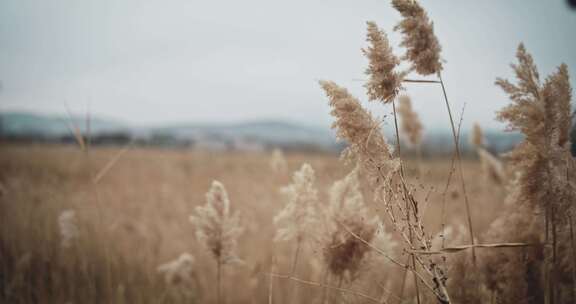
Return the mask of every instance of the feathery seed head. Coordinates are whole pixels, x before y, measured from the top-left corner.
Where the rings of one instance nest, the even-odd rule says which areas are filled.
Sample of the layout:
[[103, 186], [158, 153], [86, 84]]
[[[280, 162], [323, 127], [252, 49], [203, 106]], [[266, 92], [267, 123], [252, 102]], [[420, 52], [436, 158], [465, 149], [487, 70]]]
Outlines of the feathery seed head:
[[284, 154], [281, 149], [274, 149], [271, 156], [270, 165], [272, 169], [275, 174], [281, 174], [285, 173], [288, 169], [287, 163]]
[[409, 143], [414, 146], [419, 145], [422, 139], [422, 130], [423, 128], [417, 113], [413, 110], [410, 97], [406, 95], [402, 95], [399, 99], [399, 104], [398, 111], [401, 118], [401, 129], [405, 135], [408, 139]]
[[471, 136], [470, 139], [470, 143], [476, 148], [482, 148], [484, 145], [484, 137], [482, 129], [478, 123], [474, 123]]
[[187, 253], [182, 253], [178, 258], [174, 260], [161, 265], [157, 269], [158, 272], [164, 275], [165, 281], [168, 285], [175, 287], [182, 285], [185, 286], [189, 284], [192, 280], [193, 267], [195, 260], [193, 256]]
[[196, 215], [190, 216], [190, 221], [196, 226], [196, 236], [199, 242], [203, 243], [206, 247], [219, 262], [224, 263], [240, 261], [236, 255], [237, 240], [244, 230], [240, 223], [239, 213], [230, 214], [230, 202], [226, 191], [222, 183], [215, 180], [206, 196], [206, 204], [195, 208]]
[[60, 231], [61, 239], [61, 243], [62, 247], [67, 248], [71, 246], [73, 241], [79, 237], [80, 233], [79, 229], [77, 225], [77, 221], [76, 214], [74, 210], [65, 210], [61, 212], [58, 218], [58, 222]]
[[385, 103], [392, 102], [402, 87], [402, 79], [405, 74], [394, 71], [401, 61], [394, 55], [386, 34], [377, 27], [376, 23], [372, 22], [367, 22], [368, 29], [367, 40], [370, 44], [368, 48], [362, 50], [364, 54], [369, 60], [369, 66], [366, 70], [366, 74], [370, 77], [365, 86], [370, 100], [380, 100]]
[[497, 184], [503, 184], [506, 180], [506, 176], [503, 164], [498, 158], [491, 153], [485, 149], [480, 147], [477, 150], [485, 177], [490, 180]]
[[557, 69], [557, 71], [546, 79], [542, 92], [542, 97], [549, 108], [548, 111], [552, 113], [548, 115], [553, 118], [555, 122], [552, 126], [553, 129], [551, 133], [553, 144], [559, 147], [566, 147], [570, 139], [571, 123], [571, 107], [572, 89], [570, 85], [568, 70], [566, 64], [561, 64]]
[[344, 218], [358, 217], [362, 218], [367, 216], [367, 209], [365, 208], [363, 195], [360, 190], [360, 186], [358, 174], [358, 168], [356, 168], [343, 179], [335, 182], [330, 189], [329, 195], [330, 199], [330, 205], [329, 210], [330, 214]]
[[380, 127], [378, 123], [369, 112], [364, 109], [358, 100], [351, 95], [345, 88], [340, 87], [333, 82], [329, 81], [320, 81], [320, 84], [323, 88], [328, 96], [330, 105], [332, 108], [331, 114], [335, 119], [332, 128], [337, 130], [337, 137], [342, 140], [345, 140], [349, 145], [345, 152], [359, 161], [362, 165], [362, 169], [366, 171], [374, 180], [383, 177], [388, 179], [399, 170], [399, 160], [393, 157], [390, 149], [383, 135]]
[[509, 96], [512, 102], [498, 113], [498, 118], [502, 121], [507, 121], [511, 130], [520, 130], [525, 136], [525, 140], [511, 152], [507, 156], [513, 166], [520, 174], [518, 180], [519, 192], [517, 199], [530, 202], [534, 205], [553, 203], [565, 211], [576, 197], [576, 187], [573, 182], [568, 182], [564, 179], [567, 166], [573, 166], [573, 160], [570, 154], [569, 146], [569, 132], [571, 128], [570, 105], [572, 91], [570, 86], [568, 73], [566, 65], [562, 65], [541, 84], [539, 78], [539, 74], [531, 56], [521, 43], [516, 54], [519, 63], [511, 65], [516, 75], [518, 82], [513, 84], [507, 80], [501, 79], [496, 79], [496, 85], [500, 86]]
[[326, 226], [327, 230], [324, 240], [324, 245], [323, 254], [325, 263], [332, 274], [342, 278], [347, 274], [350, 281], [355, 279], [370, 249], [365, 243], [353, 236], [350, 232], [352, 232], [364, 240], [369, 243], [373, 241], [379, 226], [379, 221], [377, 217], [369, 219], [369, 212], [364, 203], [363, 195], [360, 190], [358, 174], [358, 168], [356, 168], [342, 180], [336, 181], [330, 190], [330, 204], [328, 210]]
[[411, 61], [413, 70], [422, 75], [428, 75], [437, 73], [442, 70], [442, 66], [440, 54], [441, 48], [437, 38], [434, 33], [433, 23], [430, 21], [426, 12], [416, 0], [392, 0], [393, 7], [402, 15], [403, 19], [399, 24], [395, 26], [395, 30], [399, 30], [403, 35], [402, 46], [406, 47], [407, 51], [403, 58]]
[[459, 223], [454, 225], [447, 225], [443, 230], [439, 232], [432, 238], [431, 243], [431, 250], [436, 251], [441, 249], [445, 247], [449, 247], [453, 246], [466, 244], [469, 242], [467, 229], [463, 224]]
[[287, 203], [283, 209], [274, 217], [274, 222], [277, 227], [277, 231], [275, 237], [275, 241], [286, 241], [294, 239], [299, 240], [304, 240], [309, 230], [317, 221], [316, 209], [318, 202], [318, 194], [314, 184], [315, 182], [315, 174], [313, 168], [305, 162], [300, 169], [294, 173], [292, 183], [283, 189], [287, 199]]

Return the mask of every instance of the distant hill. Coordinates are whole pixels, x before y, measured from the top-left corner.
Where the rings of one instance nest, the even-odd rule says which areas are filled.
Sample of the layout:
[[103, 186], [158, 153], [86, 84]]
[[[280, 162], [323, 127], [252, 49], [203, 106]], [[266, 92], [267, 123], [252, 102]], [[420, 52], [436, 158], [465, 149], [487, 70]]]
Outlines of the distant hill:
[[[172, 147], [191, 147], [212, 150], [243, 150], [258, 151], [273, 147], [279, 147], [290, 150], [338, 151], [345, 145], [336, 141], [333, 131], [328, 128], [317, 127], [290, 122], [273, 120], [266, 120], [224, 124], [191, 123], [177, 124], [155, 127], [142, 127], [100, 117], [92, 117], [90, 123], [91, 142], [96, 145], [101, 144], [117, 145], [131, 142], [139, 144]], [[0, 136], [6, 139], [23, 141], [63, 142], [74, 142], [72, 125], [76, 126], [86, 135], [86, 117], [65, 117], [17, 112], [0, 113]], [[449, 154], [453, 150], [451, 133], [447, 131], [429, 131], [424, 138], [423, 151], [430, 155]], [[520, 134], [487, 131], [485, 134], [489, 149], [495, 152], [500, 152], [509, 150], [522, 139]], [[464, 152], [471, 151], [467, 134], [462, 134], [461, 140]]]
[[[94, 142], [119, 143], [126, 140], [146, 144], [169, 146], [198, 146], [210, 149], [232, 149], [261, 150], [271, 146], [277, 146], [290, 149], [335, 150], [340, 146], [329, 129], [309, 126], [289, 122], [268, 120], [229, 124], [180, 124], [157, 127], [144, 127], [134, 126], [113, 120], [94, 117], [90, 121], [90, 132]], [[73, 125], [78, 127], [83, 134], [87, 134], [86, 117], [66, 117], [43, 115], [27, 113], [0, 113], [0, 135], [5, 138], [24, 140], [61, 141], [73, 141], [72, 131]]]
[[[86, 118], [82, 117], [74, 117], [70, 118], [53, 115], [46, 115], [18, 112], [0, 113], [0, 131], [3, 136], [24, 136], [29, 135], [34, 136], [57, 137], [70, 134], [72, 125], [76, 125], [82, 132], [86, 132]], [[90, 129], [94, 134], [114, 131], [127, 130], [127, 125], [109, 119], [95, 118], [90, 118]]]
[[228, 124], [192, 124], [171, 126], [152, 129], [155, 134], [171, 134], [179, 138], [189, 138], [200, 139], [214, 137], [233, 139], [238, 138], [243, 138], [249, 140], [260, 141], [272, 144], [302, 143], [303, 144], [317, 144], [321, 146], [329, 146], [334, 145], [335, 139], [330, 130], [317, 127], [307, 126], [299, 124], [281, 121], [256, 121], [251, 122]]

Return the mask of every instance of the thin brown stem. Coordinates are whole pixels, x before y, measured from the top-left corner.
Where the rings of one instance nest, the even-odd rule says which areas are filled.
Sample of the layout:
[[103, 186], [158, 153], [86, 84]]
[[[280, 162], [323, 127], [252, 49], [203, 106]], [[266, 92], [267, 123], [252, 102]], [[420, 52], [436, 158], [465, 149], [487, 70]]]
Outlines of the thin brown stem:
[[[466, 189], [466, 185], [462, 166], [460, 149], [459, 142], [450, 105], [448, 99], [444, 83], [442, 79], [441, 72], [438, 72], [438, 76], [442, 89], [445, 102], [449, 116], [455, 147], [456, 155], [461, 183], [461, 187], [463, 192], [467, 216], [468, 227], [470, 235], [470, 241], [473, 246], [475, 242], [471, 214], [469, 202]], [[474, 248], [472, 250], [472, 257], [474, 266], [476, 266], [476, 254]]]
[[[407, 275], [408, 273], [408, 269], [406, 268], [403, 273], [401, 286], [400, 290], [400, 294], [399, 303], [402, 303], [406, 282]], [[407, 265], [410, 261], [410, 257], [408, 257], [406, 263]]]
[[294, 276], [296, 271], [298, 261], [301, 249], [301, 245], [302, 241], [298, 238], [295, 251], [294, 254], [291, 266], [291, 268], [290, 272], [291, 276]]
[[[272, 304], [273, 302], [273, 286], [274, 281], [273, 277], [269, 277], [268, 296], [268, 304]], [[275, 263], [274, 248], [272, 247], [270, 271], [271, 271], [272, 274], [275, 270]]]
[[[550, 264], [548, 251], [545, 247], [544, 268], [544, 280], [545, 288], [544, 293], [545, 303], [548, 304], [550, 303], [550, 274], [549, 272]], [[549, 222], [550, 224], [549, 217], [549, 205], [546, 205], [544, 214], [545, 224], [545, 243], [549, 245]]]
[[[294, 254], [290, 271], [290, 277], [294, 277], [296, 273], [298, 261], [300, 254], [302, 241], [300, 237], [297, 238], [296, 248]], [[288, 290], [288, 294], [289, 294], [292, 300], [291, 299], [292, 303], [295, 299], [296, 301], [296, 296], [294, 293], [294, 288], [296, 288], [295, 284], [291, 284]]]
[[551, 304], [553, 304], [556, 302], [557, 294], [557, 290], [556, 286], [557, 280], [557, 226], [555, 213], [555, 208], [553, 208], [552, 216], [551, 220], [552, 220], [552, 258], [551, 281]]
[[[396, 101], [392, 100], [395, 129], [396, 137], [397, 144], [398, 156], [400, 160], [400, 174], [403, 180], [404, 176], [403, 164], [401, 154], [401, 148], [400, 141], [398, 124], [396, 107], [394, 102]], [[413, 235], [410, 212], [408, 212], [407, 217], [407, 222], [409, 233], [409, 237], [411, 247], [413, 240]], [[420, 295], [419, 291], [418, 280], [414, 274], [414, 279], [416, 295], [417, 303], [420, 304]], [[412, 253], [411, 257], [412, 261], [412, 266], [416, 271], [416, 263], [414, 255]], [[410, 207], [407, 198], [406, 201], [406, 210], [409, 211]], [[404, 189], [406, 193], [407, 189]]]
[[218, 259], [217, 257], [217, 269], [216, 296], [216, 303], [218, 304], [222, 304], [222, 291], [221, 293], [222, 287], [222, 264], [219, 257]]
[[328, 291], [327, 286], [330, 274], [328, 269], [326, 267], [325, 272], [323, 279], [323, 283], [322, 293], [321, 304], [325, 304], [328, 296]]
[[572, 291], [572, 301], [573, 303], [576, 299], [576, 247], [574, 239], [574, 233], [572, 216], [570, 215], [569, 214], [568, 219], [570, 231], [570, 239], [572, 254], [572, 282], [573, 286]]
[[[446, 205], [446, 196], [453, 176], [455, 169], [455, 164], [456, 155], [455, 150], [452, 155], [450, 169], [442, 196], [441, 217], [441, 237], [442, 243], [441, 247], [443, 248], [447, 245], [445, 243], [446, 239], [445, 237], [446, 217], [446, 211], [445, 213]], [[464, 110], [463, 108], [460, 118], [457, 131], [458, 142], [460, 137], [460, 132], [463, 119], [463, 114]], [[444, 258], [444, 264], [446, 264], [446, 260]]]
[[[343, 281], [343, 277], [341, 274], [338, 278], [338, 283], [337, 287], [340, 289], [342, 289]], [[338, 294], [335, 294], [332, 303], [337, 303], [338, 301]]]
[[440, 83], [440, 81], [435, 80], [431, 80], [413, 79], [403, 79], [402, 82], [409, 83]]
[[542, 247], [546, 246], [545, 244], [535, 243], [491, 243], [487, 244], [463, 245], [447, 247], [435, 251], [427, 250], [414, 250], [409, 252], [420, 255], [436, 255], [453, 253], [457, 253], [466, 250], [474, 248], [487, 248], [491, 249], [496, 248], [514, 248], [537, 247]]
[[270, 276], [274, 277], [288, 279], [300, 283], [308, 285], [322, 287], [333, 290], [354, 295], [376, 303], [380, 303], [379, 299], [373, 297], [357, 291], [351, 289], [341, 288], [317, 282], [305, 280], [299, 278], [286, 275], [271, 273]]
[[[383, 283], [379, 283], [379, 285], [381, 289], [381, 294], [379, 298], [380, 298], [381, 304], [388, 304], [388, 300], [392, 297], [396, 297], [390, 290], [390, 286], [392, 282], [389, 280], [387, 280], [387, 284], [385, 286]], [[398, 300], [401, 301], [401, 299], [397, 297]]]
[[411, 267], [407, 264], [403, 264], [392, 258], [386, 253], [380, 249], [371, 244], [353, 232], [347, 227], [343, 224], [341, 224], [344, 229], [350, 234], [358, 240], [363, 243], [370, 248], [380, 254], [384, 257], [398, 266], [402, 267], [411, 272], [427, 287], [435, 294], [437, 294], [436, 293], [433, 287], [426, 283], [425, 279], [417, 272], [415, 268], [409, 268]]
[[417, 174], [418, 178], [420, 178], [422, 174], [422, 144], [420, 143], [418, 143], [416, 147], [417, 165]]

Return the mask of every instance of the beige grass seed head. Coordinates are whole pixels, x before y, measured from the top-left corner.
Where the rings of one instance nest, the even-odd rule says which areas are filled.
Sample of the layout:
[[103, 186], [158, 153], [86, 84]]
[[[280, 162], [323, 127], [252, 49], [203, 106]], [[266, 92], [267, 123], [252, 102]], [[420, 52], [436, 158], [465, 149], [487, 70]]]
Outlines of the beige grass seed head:
[[342, 155], [344, 155], [360, 162], [361, 167], [374, 181], [384, 177], [388, 179], [399, 170], [400, 164], [399, 160], [392, 155], [392, 151], [383, 135], [379, 124], [368, 111], [364, 109], [358, 100], [354, 97], [345, 89], [330, 81], [319, 81], [329, 99], [329, 103], [332, 109], [331, 114], [335, 119], [331, 127], [337, 130], [337, 135], [338, 139], [346, 141], [349, 145]]
[[188, 285], [192, 282], [192, 278], [193, 268], [195, 261], [194, 257], [188, 253], [182, 253], [178, 258], [174, 260], [161, 265], [156, 270], [163, 275], [167, 285], [175, 287], [182, 285]]
[[411, 146], [416, 146], [420, 144], [422, 140], [422, 133], [423, 127], [421, 123], [417, 113], [413, 110], [411, 100], [408, 95], [403, 95], [399, 97], [399, 101], [398, 112], [400, 116], [401, 120], [401, 128], [402, 132], [406, 137]]
[[217, 181], [213, 181], [210, 189], [206, 195], [206, 204], [195, 208], [196, 215], [190, 216], [191, 223], [195, 225], [197, 240], [205, 246], [220, 263], [238, 262], [242, 261], [236, 255], [237, 241], [244, 230], [240, 223], [240, 218], [238, 213], [231, 214], [230, 209], [230, 202], [225, 188], [223, 184]]
[[485, 141], [483, 133], [481, 126], [477, 123], [474, 123], [472, 131], [470, 138], [470, 144], [476, 148], [480, 148], [484, 147], [485, 143], [484, 144]]
[[478, 148], [477, 150], [481, 163], [483, 172], [485, 177], [490, 181], [496, 184], [500, 185], [504, 184], [506, 180], [506, 176], [503, 164], [501, 160], [487, 150], [483, 148]]
[[516, 54], [519, 63], [511, 65], [516, 75], [517, 81], [516, 85], [499, 77], [496, 81], [496, 85], [500, 86], [509, 96], [512, 102], [498, 113], [498, 120], [508, 122], [508, 129], [521, 131], [525, 136], [524, 141], [506, 156], [514, 168], [519, 173], [518, 184], [520, 189], [516, 199], [531, 202], [534, 206], [551, 202], [559, 206], [563, 205], [562, 209], [566, 211], [576, 198], [576, 187], [573, 182], [567, 183], [565, 179], [567, 166], [572, 168], [574, 161], [570, 153], [571, 109], [570, 105], [572, 92], [569, 81], [567, 66], [563, 64], [541, 84], [538, 72], [531, 55], [527, 52], [523, 44], [520, 44]]
[[79, 237], [80, 233], [77, 223], [77, 219], [76, 214], [74, 210], [65, 210], [61, 212], [58, 218], [58, 221], [61, 238], [61, 246], [64, 248], [68, 248], [72, 246], [73, 241]]
[[356, 278], [371, 248], [350, 233], [351, 231], [365, 241], [371, 243], [374, 239], [379, 226], [379, 219], [375, 217], [370, 218], [370, 213], [365, 205], [363, 196], [360, 190], [358, 171], [357, 167], [343, 179], [335, 182], [330, 191], [330, 201], [326, 226], [327, 227], [326, 236], [324, 240], [323, 251], [324, 260], [329, 271], [334, 275], [341, 278], [346, 277], [351, 281]]
[[282, 150], [277, 148], [273, 150], [270, 161], [270, 165], [272, 169], [272, 171], [276, 174], [284, 174], [288, 169], [287, 162], [283, 153]]
[[392, 6], [402, 15], [403, 19], [399, 24], [395, 26], [395, 30], [399, 30], [403, 35], [402, 46], [406, 47], [406, 53], [402, 58], [408, 60], [412, 63], [412, 69], [422, 75], [429, 75], [438, 73], [442, 70], [441, 55], [440, 57], [441, 48], [440, 44], [434, 33], [434, 27], [426, 12], [416, 0], [392, 0]]
[[309, 233], [310, 229], [314, 229], [314, 224], [317, 223], [317, 217], [316, 210], [318, 202], [318, 192], [315, 185], [315, 174], [313, 168], [305, 162], [299, 170], [294, 173], [291, 184], [282, 189], [285, 195], [287, 202], [285, 206], [274, 218], [274, 223], [277, 229], [274, 239], [276, 241], [287, 241], [295, 239], [301, 241], [305, 239]]
[[[553, 273], [558, 277], [564, 276], [573, 278], [567, 269], [572, 265], [573, 251], [566, 244], [571, 243], [571, 234], [561, 233], [570, 230], [569, 217], [565, 216], [572, 214], [576, 197], [576, 185], [568, 176], [568, 171], [573, 170], [574, 160], [570, 153], [569, 131], [571, 127], [570, 114], [571, 89], [566, 65], [562, 65], [542, 83], [532, 57], [526, 50], [524, 45], [520, 44], [516, 54], [519, 63], [512, 65], [517, 81], [515, 84], [503, 79], [497, 79], [496, 83], [508, 94], [512, 102], [497, 114], [499, 119], [508, 122], [509, 129], [521, 131], [525, 138], [507, 157], [514, 171], [514, 177], [508, 185], [506, 201], [512, 207], [493, 221], [486, 237], [493, 241], [509, 241], [543, 244], [548, 241], [550, 248], [543, 246], [536, 246], [523, 250], [521, 254], [507, 251], [489, 251], [484, 259], [483, 271], [488, 287], [493, 294], [504, 303], [516, 303], [531, 299], [535, 302], [544, 302], [543, 290], [547, 290], [545, 278]], [[572, 288], [574, 283], [570, 280], [554, 280], [553, 289], [560, 290]], [[549, 272], [547, 264], [551, 261], [555, 272]], [[565, 266], [561, 265], [563, 260], [572, 260]], [[550, 229], [553, 236], [551, 241], [548, 240]], [[558, 302], [570, 302], [559, 297]], [[567, 271], [560, 275], [556, 272]]]
[[401, 61], [395, 56], [385, 33], [373, 22], [367, 22], [367, 41], [371, 44], [368, 48], [361, 50], [369, 60], [369, 65], [365, 73], [369, 76], [369, 80], [365, 85], [370, 100], [379, 100], [385, 103], [392, 102], [402, 87], [402, 81], [404, 73], [395, 71]]

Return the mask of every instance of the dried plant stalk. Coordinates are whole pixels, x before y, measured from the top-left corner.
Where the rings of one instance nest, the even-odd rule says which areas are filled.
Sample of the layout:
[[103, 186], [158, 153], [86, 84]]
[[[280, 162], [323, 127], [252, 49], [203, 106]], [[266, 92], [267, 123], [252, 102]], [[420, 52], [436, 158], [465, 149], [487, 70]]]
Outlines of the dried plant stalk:
[[474, 123], [471, 136], [470, 137], [470, 143], [473, 147], [478, 148], [483, 148], [485, 144], [485, 141], [482, 129], [478, 123]]
[[366, 70], [366, 74], [370, 77], [365, 86], [370, 100], [380, 100], [384, 103], [388, 103], [394, 100], [395, 97], [402, 88], [402, 80], [405, 74], [404, 72], [399, 72], [395, 71], [400, 61], [394, 54], [387, 38], [386, 34], [377, 27], [376, 23], [372, 22], [367, 22], [367, 40], [371, 45], [367, 48], [362, 50], [364, 54], [369, 60], [369, 66]]
[[76, 213], [74, 210], [63, 210], [60, 214], [58, 218], [58, 223], [60, 231], [61, 239], [61, 245], [63, 248], [67, 248], [71, 247], [73, 243], [80, 235], [80, 231], [78, 227]]
[[483, 172], [486, 179], [498, 185], [503, 185], [506, 180], [506, 176], [503, 163], [495, 156], [487, 150], [482, 148], [478, 148], [477, 150], [481, 163]]
[[392, 0], [393, 7], [402, 15], [403, 19], [399, 24], [395, 26], [395, 30], [399, 30], [403, 35], [402, 46], [406, 47], [406, 53], [403, 58], [412, 62], [412, 70], [422, 75], [438, 74], [442, 69], [441, 56], [440, 58], [441, 47], [435, 34], [433, 24], [430, 20], [426, 12], [416, 0]]
[[[305, 163], [298, 171], [294, 173], [292, 183], [286, 187], [282, 189], [287, 199], [287, 204], [274, 218], [274, 223], [277, 229], [274, 241], [295, 241], [295, 249], [290, 270], [290, 277], [295, 275], [303, 243], [310, 235], [309, 233], [318, 222], [316, 209], [318, 204], [318, 192], [314, 185], [315, 181], [315, 174], [313, 169], [309, 164]], [[292, 289], [294, 285], [290, 285], [289, 293], [292, 293]]]
[[270, 165], [273, 172], [278, 175], [281, 175], [286, 173], [288, 169], [288, 167], [286, 159], [282, 150], [277, 148], [273, 150], [272, 155], [270, 161]]
[[422, 140], [422, 131], [423, 127], [421, 123], [417, 113], [413, 110], [411, 100], [408, 95], [401, 95], [399, 99], [398, 113], [401, 119], [401, 130], [408, 140], [409, 143], [413, 146], [419, 146]]
[[[426, 233], [419, 214], [417, 202], [400, 173], [400, 161], [392, 156], [380, 129], [370, 114], [360, 104], [358, 100], [353, 97], [344, 89], [331, 82], [320, 82], [327, 94], [332, 108], [332, 114], [336, 120], [332, 126], [337, 129], [338, 138], [344, 139], [348, 142], [347, 155], [359, 161], [359, 165], [369, 178], [376, 195], [376, 199], [384, 204], [385, 209], [398, 234], [402, 239], [407, 250], [422, 248], [430, 249], [431, 243], [430, 238]], [[446, 278], [438, 263], [429, 259], [414, 256], [415, 261], [420, 267], [412, 266], [411, 270], [419, 279], [435, 296], [440, 303], [451, 303], [445, 287]], [[363, 238], [350, 231], [348, 231], [359, 239]], [[422, 271], [423, 275], [418, 272]]]
[[295, 240], [299, 242], [303, 241], [308, 235], [308, 233], [318, 221], [316, 212], [316, 208], [318, 203], [318, 192], [315, 186], [315, 174], [313, 168], [305, 162], [299, 170], [294, 173], [292, 183], [282, 189], [286, 197], [287, 203], [285, 207], [273, 218], [277, 229], [274, 241], [286, 241]]
[[[441, 76], [442, 66], [440, 54], [441, 50], [440, 44], [434, 32], [433, 24], [430, 20], [426, 12], [416, 0], [392, 0], [393, 7], [402, 15], [403, 19], [394, 29], [401, 32], [403, 36], [402, 45], [406, 47], [407, 51], [403, 59], [411, 60], [413, 70], [422, 75], [429, 75], [436, 74], [441, 85], [448, 113], [455, 146], [456, 158], [458, 165], [458, 172], [460, 176], [460, 183], [463, 193], [471, 244], [474, 244], [474, 234], [471, 214], [461, 161], [461, 156], [457, 132], [447, 95], [445, 85]], [[475, 265], [476, 263], [476, 257], [475, 250], [473, 247], [472, 252], [472, 258]]]
[[331, 127], [336, 129], [338, 138], [346, 141], [349, 145], [342, 155], [346, 158], [357, 160], [360, 165], [362, 170], [370, 176], [372, 181], [378, 183], [383, 175], [386, 180], [391, 179], [394, 174], [399, 170], [400, 164], [399, 159], [392, 157], [392, 152], [385, 138], [383, 137], [381, 129], [372, 115], [361, 106], [360, 102], [345, 89], [330, 81], [321, 81], [320, 83], [329, 98], [332, 109], [331, 113], [335, 120]]
[[[511, 65], [518, 79], [515, 84], [500, 78], [495, 81], [509, 96], [513, 102], [498, 113], [498, 118], [509, 123], [508, 129], [521, 131], [525, 136], [523, 141], [511, 152], [507, 154], [507, 158], [516, 175], [510, 184], [507, 199], [513, 205], [513, 209], [493, 222], [488, 234], [492, 239], [515, 236], [515, 240], [532, 243], [545, 243], [547, 247], [525, 250], [521, 264], [508, 252], [493, 252], [486, 260], [485, 271], [489, 287], [501, 301], [511, 302], [518, 301], [545, 302], [552, 303], [569, 301], [565, 294], [557, 292], [573, 286], [570, 272], [572, 254], [566, 244], [570, 244], [569, 225], [569, 218], [564, 215], [572, 214], [576, 200], [576, 186], [567, 173], [574, 168], [574, 160], [570, 154], [569, 132], [571, 128], [570, 103], [572, 90], [570, 86], [567, 67], [563, 64], [542, 83], [532, 56], [526, 50], [523, 44], [519, 44], [516, 56], [519, 63]], [[490, 264], [496, 264], [506, 272], [494, 272]], [[513, 286], [508, 285], [502, 289], [503, 279], [509, 279]], [[541, 214], [542, 220], [533, 214]]]
[[348, 233], [347, 228], [368, 242], [372, 242], [376, 236], [379, 222], [378, 216], [370, 218], [369, 212], [364, 203], [364, 199], [360, 189], [358, 173], [358, 169], [355, 169], [343, 179], [335, 182], [330, 190], [330, 204], [328, 207], [327, 217], [325, 221], [326, 229], [325, 235], [323, 239], [323, 253], [324, 261], [331, 274], [340, 280], [345, 279], [349, 282], [353, 281], [357, 278], [362, 266], [366, 259], [370, 248]]
[[193, 269], [195, 262], [194, 257], [188, 253], [183, 253], [176, 259], [161, 265], [157, 269], [158, 272], [164, 275], [165, 283], [170, 287], [170, 291], [184, 297], [189, 297], [192, 295], [191, 288], [194, 281], [193, 278]]
[[230, 201], [224, 185], [218, 181], [214, 181], [210, 189], [206, 195], [206, 204], [203, 206], [196, 207], [196, 215], [190, 216], [190, 221], [196, 226], [196, 236], [199, 242], [203, 244], [210, 252], [216, 261], [217, 287], [217, 303], [221, 303], [222, 299], [222, 266], [229, 263], [237, 262], [241, 262], [236, 253], [238, 239], [244, 230], [240, 223], [239, 213], [232, 214], [230, 210]]

